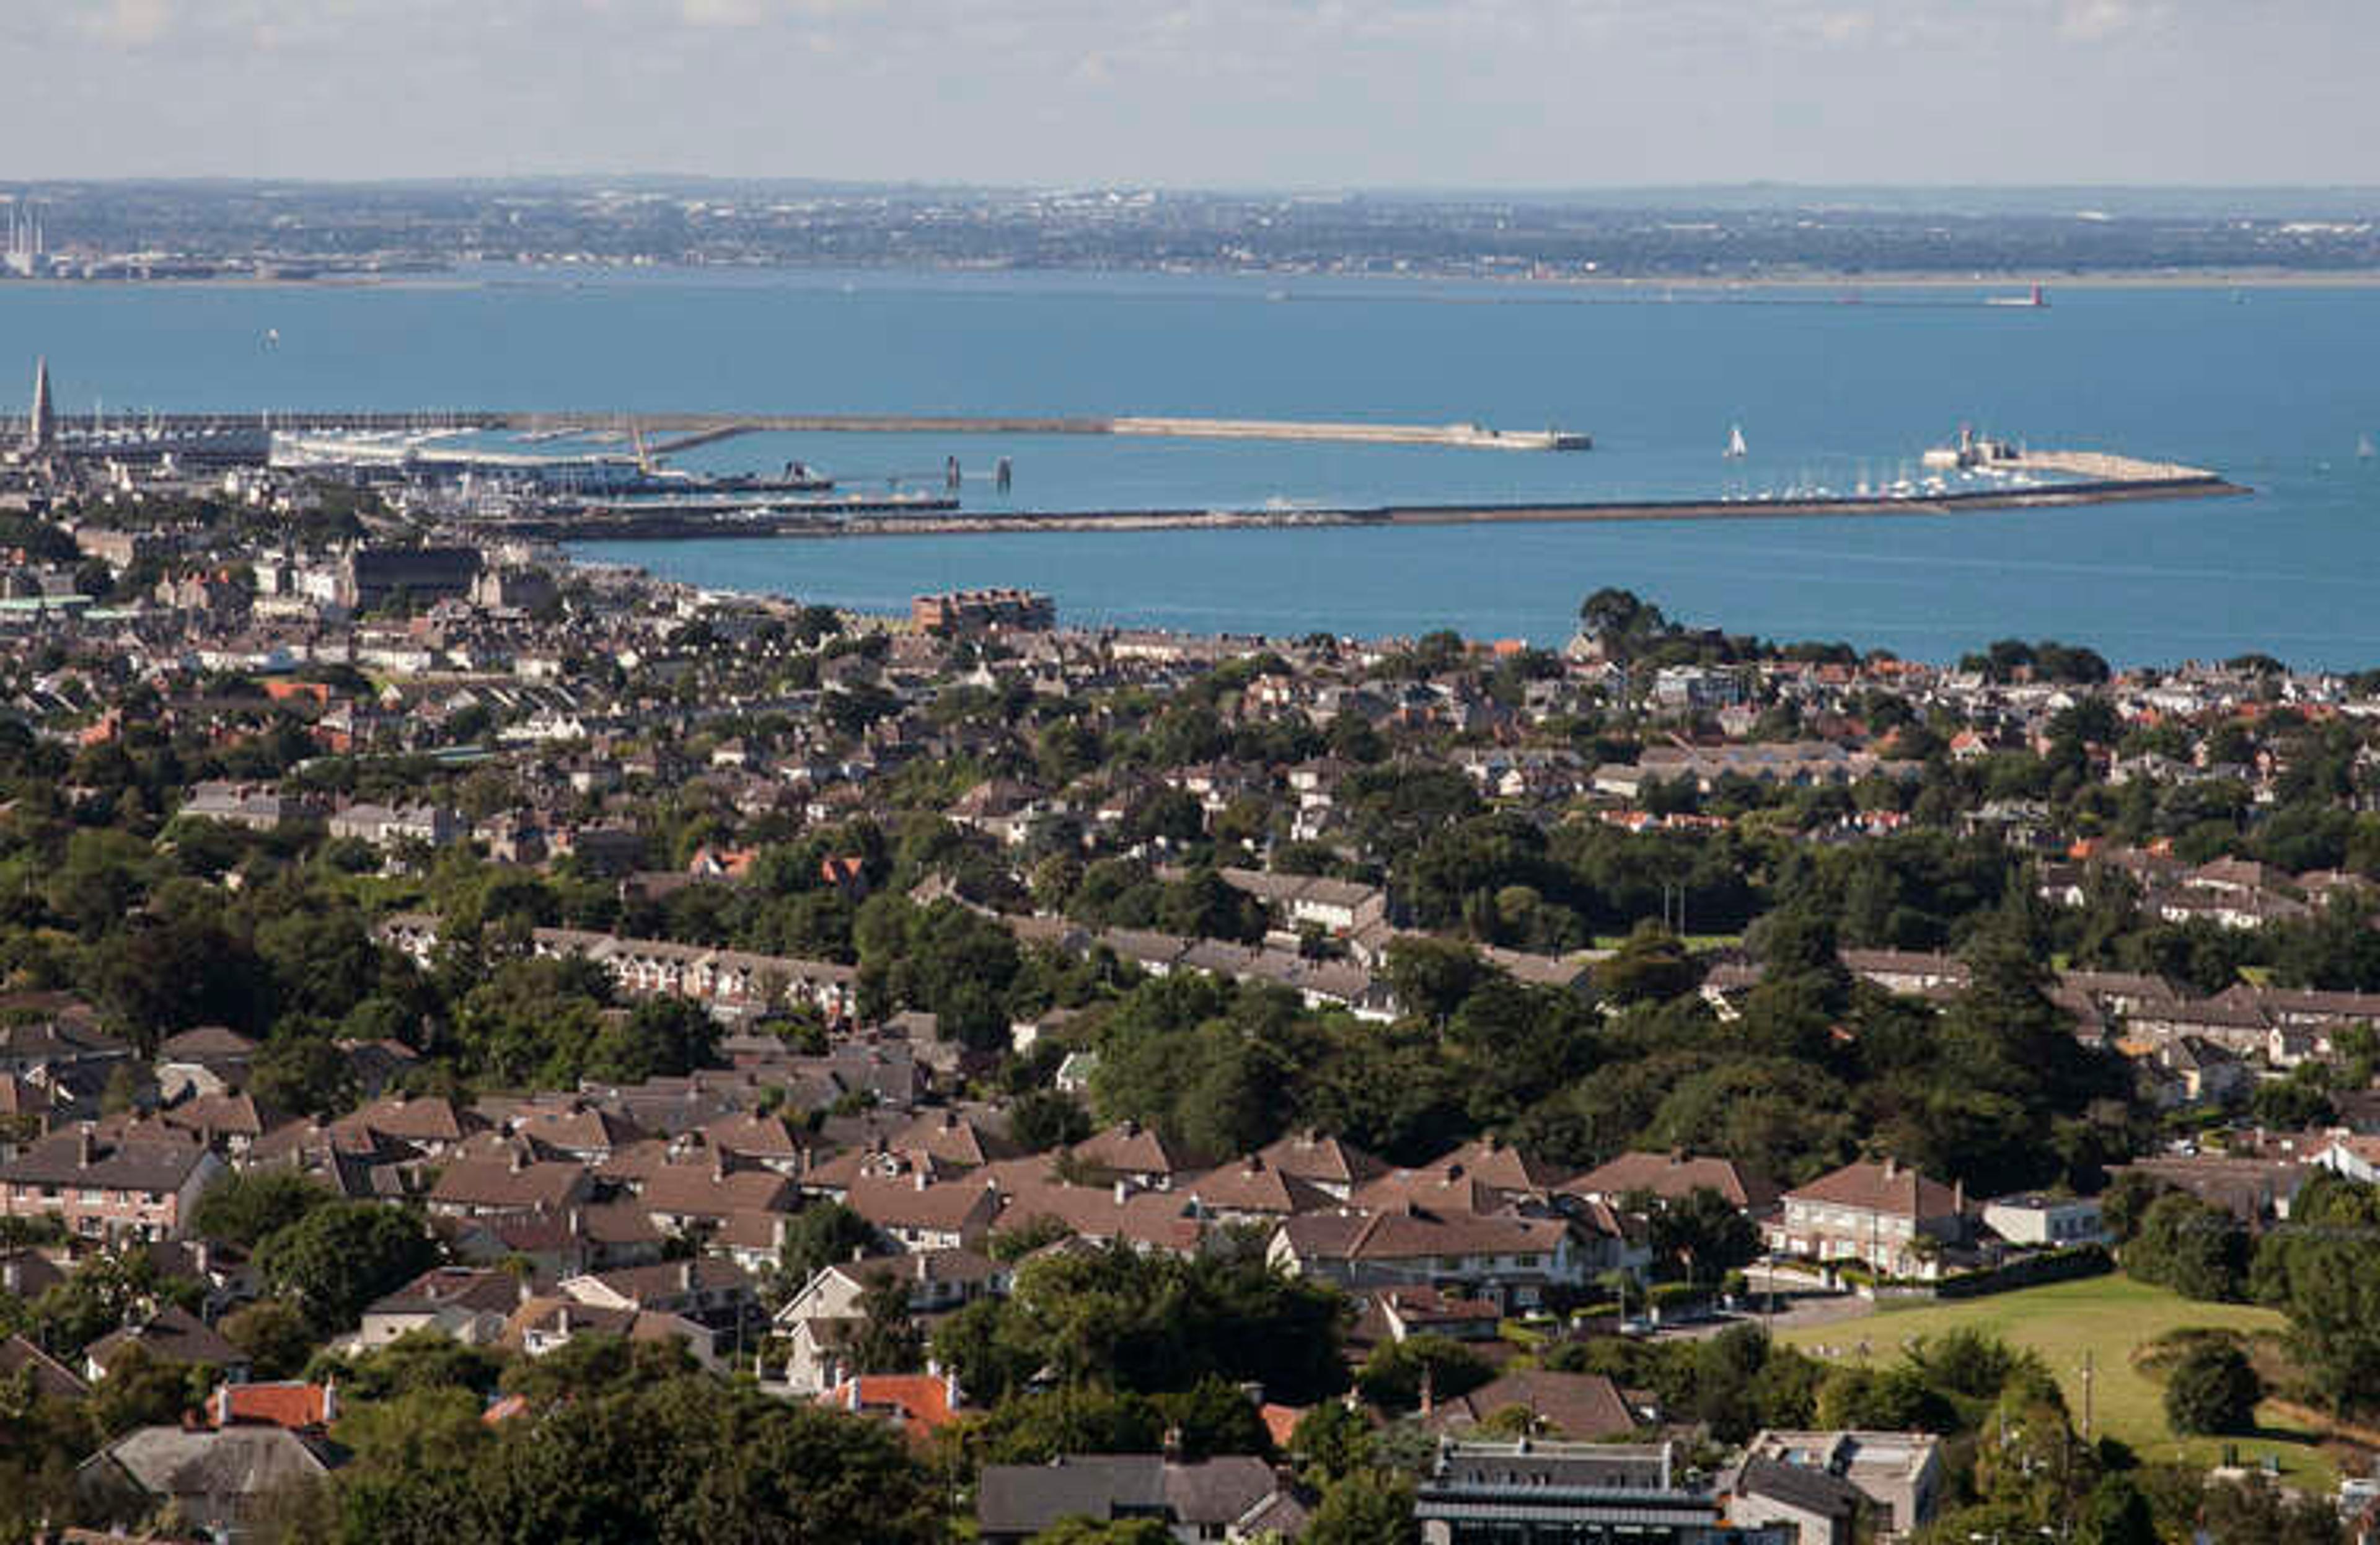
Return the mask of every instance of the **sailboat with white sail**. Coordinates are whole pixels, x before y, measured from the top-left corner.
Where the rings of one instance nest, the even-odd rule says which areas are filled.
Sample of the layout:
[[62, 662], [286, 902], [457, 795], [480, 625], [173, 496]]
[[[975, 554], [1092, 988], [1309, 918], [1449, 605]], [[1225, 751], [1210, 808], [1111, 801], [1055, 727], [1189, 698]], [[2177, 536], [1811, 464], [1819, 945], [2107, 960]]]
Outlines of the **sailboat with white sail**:
[[1726, 459], [1742, 459], [1748, 455], [1748, 448], [1742, 428], [1740, 424], [1731, 426], [1726, 448], [1723, 454]]

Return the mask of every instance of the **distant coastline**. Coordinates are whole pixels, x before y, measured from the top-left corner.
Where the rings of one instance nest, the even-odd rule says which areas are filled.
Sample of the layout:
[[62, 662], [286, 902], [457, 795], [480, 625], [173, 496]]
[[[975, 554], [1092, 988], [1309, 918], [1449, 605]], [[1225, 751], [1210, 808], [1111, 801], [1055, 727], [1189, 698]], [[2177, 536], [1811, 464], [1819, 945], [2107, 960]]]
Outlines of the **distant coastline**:
[[[1557, 297], [1592, 302], [1659, 302], [1669, 291], [1706, 303], [1728, 293], [1839, 292], [1807, 297], [1812, 303], [1856, 304], [1867, 291], [2015, 291], [2041, 286], [2054, 297], [2059, 290], [2354, 290], [2380, 288], [2380, 269], [2248, 268], [2214, 270], [2103, 269], [2074, 273], [2015, 270], [1949, 274], [1923, 271], [1796, 271], [1790, 273], [1658, 274], [1482, 274], [1453, 271], [1391, 274], [1166, 265], [1135, 267], [921, 262], [858, 265], [802, 263], [659, 263], [621, 262], [487, 264], [388, 274], [257, 274], [0, 278], [0, 292], [137, 289], [206, 290], [461, 290], [502, 287], [510, 276], [544, 281], [579, 275], [593, 283], [625, 275], [845, 278], [921, 275], [1051, 280], [1174, 279], [1344, 286], [1350, 291], [1460, 285], [1547, 300]], [[1291, 303], [1329, 300], [1331, 291], [1287, 288], [1279, 298]], [[1415, 296], [1448, 303], [1494, 304], [1501, 295]]]

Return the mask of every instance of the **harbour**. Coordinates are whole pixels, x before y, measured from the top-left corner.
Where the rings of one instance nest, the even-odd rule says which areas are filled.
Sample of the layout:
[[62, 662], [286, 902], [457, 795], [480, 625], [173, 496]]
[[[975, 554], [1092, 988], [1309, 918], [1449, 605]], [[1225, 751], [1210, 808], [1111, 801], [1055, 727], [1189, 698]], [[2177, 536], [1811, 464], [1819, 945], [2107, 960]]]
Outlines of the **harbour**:
[[2239, 496], [2252, 492], [2210, 470], [2152, 463], [2099, 453], [2045, 453], [2029, 463], [2044, 469], [2096, 468], [2095, 475], [2037, 484], [2015, 482], [1906, 495], [1883, 493], [1525, 504], [1392, 504], [1374, 506], [965, 512], [952, 500], [877, 504], [836, 500], [700, 513], [684, 508], [649, 517], [618, 509], [540, 517], [506, 528], [566, 541], [679, 541], [709, 535], [773, 535], [790, 537], [909, 537], [1041, 532], [1097, 533], [1138, 530], [1725, 520], [1840, 517], [1919, 517], [2163, 499]]
[[[924, 274], [859, 274], [855, 284], [665, 274], [603, 278], [532, 274], [499, 288], [0, 289], [0, 322], [21, 349], [0, 380], [0, 407], [24, 415], [23, 359], [45, 352], [58, 370], [60, 427], [246, 423], [295, 432], [318, 424], [471, 433], [462, 404], [551, 405], [516, 449], [629, 456], [639, 426], [650, 456], [707, 478], [770, 477], [802, 460], [845, 498], [948, 499], [947, 457], [965, 459], [958, 509], [910, 506], [837, 522], [787, 493], [732, 522], [591, 510], [549, 528], [574, 555], [719, 587], [899, 612], [915, 593], [1006, 584], [1053, 593], [1065, 614], [1126, 626], [1401, 635], [1442, 627], [1560, 643], [1585, 590], [1611, 583], [1777, 637], [1827, 636], [1940, 660], [2008, 634], [2091, 640], [2118, 661], [2223, 657], [2260, 650], [2298, 663], [2380, 658], [2365, 595], [2380, 559], [2374, 467], [2357, 448], [2380, 427], [2359, 341], [2380, 327], [2380, 289], [2232, 290], [2164, 284], [2073, 288], [2039, 311], [1870, 306], [1546, 305], [1521, 294], [1378, 282], [1317, 306], [1269, 304], [1258, 282], [1069, 277], [988, 287]], [[1919, 454], [1963, 419], [2042, 446], [2085, 447], [2215, 470], [2254, 498], [2198, 497], [2212, 485], [2139, 481], [2078, 504], [2070, 489], [1998, 498], [1935, 498]], [[1575, 426], [1595, 435], [1591, 454], [1513, 454], [1435, 445], [1087, 433], [1083, 428], [1128, 412], [1155, 418]], [[679, 442], [792, 402], [837, 408], [812, 427]], [[2035, 484], [2088, 482], [2034, 456]], [[662, 498], [585, 491], [589, 505]], [[994, 486], [1000, 458], [1014, 459], [1014, 490]]]

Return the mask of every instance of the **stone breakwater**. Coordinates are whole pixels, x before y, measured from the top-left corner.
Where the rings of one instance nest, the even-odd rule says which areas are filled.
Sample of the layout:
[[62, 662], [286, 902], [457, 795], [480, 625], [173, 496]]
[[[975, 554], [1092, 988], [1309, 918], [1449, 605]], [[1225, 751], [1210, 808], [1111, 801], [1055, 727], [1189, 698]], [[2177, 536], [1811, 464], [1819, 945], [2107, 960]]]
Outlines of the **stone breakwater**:
[[2002, 510], [2245, 494], [2251, 492], [2211, 470], [2100, 453], [2051, 451], [1997, 465], [2001, 470], [2043, 481], [1994, 481], [1927, 493], [1509, 504], [1468, 503], [1328, 506], [974, 512], [952, 509], [858, 511], [830, 515], [793, 513], [722, 521], [706, 534], [678, 519], [648, 530], [613, 519], [549, 532], [565, 538], [677, 539], [698, 535], [832, 537], [1394, 526], [1516, 523], [1944, 516]]

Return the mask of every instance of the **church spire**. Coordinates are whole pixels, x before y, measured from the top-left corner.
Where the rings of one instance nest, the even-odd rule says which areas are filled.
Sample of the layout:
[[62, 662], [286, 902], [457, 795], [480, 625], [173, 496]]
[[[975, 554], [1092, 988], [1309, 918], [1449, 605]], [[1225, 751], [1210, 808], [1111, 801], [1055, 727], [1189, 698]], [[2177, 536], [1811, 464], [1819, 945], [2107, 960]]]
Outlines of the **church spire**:
[[49, 374], [45, 356], [37, 359], [32, 404], [26, 444], [29, 451], [37, 455], [50, 451], [55, 446], [55, 421]]

